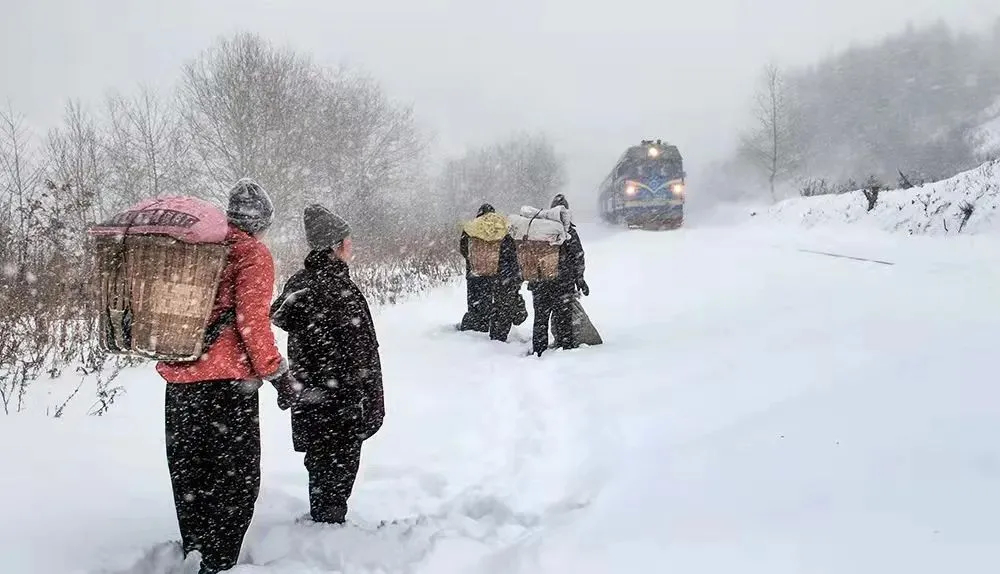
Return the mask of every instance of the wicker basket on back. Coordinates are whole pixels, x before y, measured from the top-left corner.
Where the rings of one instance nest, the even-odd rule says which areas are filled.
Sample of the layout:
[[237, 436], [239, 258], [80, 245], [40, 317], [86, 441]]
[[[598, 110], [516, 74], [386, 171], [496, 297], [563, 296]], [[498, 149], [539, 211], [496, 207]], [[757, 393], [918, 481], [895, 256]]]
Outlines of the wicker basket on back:
[[168, 198], [144, 202], [91, 229], [95, 240], [97, 305], [102, 347], [109, 352], [168, 361], [191, 361], [201, 356], [205, 346], [205, 334], [213, 308], [220, 276], [227, 260], [229, 249], [225, 242], [227, 227], [225, 215], [211, 204], [192, 198]]
[[509, 221], [503, 216], [496, 213], [487, 213], [468, 222], [463, 225], [463, 231], [469, 236], [468, 243], [468, 256], [471, 274], [478, 277], [489, 277], [496, 276], [499, 271], [499, 258], [501, 242], [508, 235]]
[[469, 257], [471, 272], [474, 276], [481, 277], [491, 277], [497, 275], [499, 268], [499, 263], [500, 241], [488, 241], [474, 237], [470, 237], [469, 242]]
[[515, 240], [518, 259], [524, 281], [530, 282], [552, 280], [558, 278], [559, 255], [561, 247], [567, 236], [566, 228], [568, 224], [560, 219], [565, 215], [561, 209], [540, 210], [525, 205], [519, 214], [510, 215], [511, 233]]
[[558, 267], [560, 246], [541, 241], [529, 240], [516, 240], [518, 262], [520, 266], [524, 280], [530, 282], [544, 280], [555, 280], [558, 276]]

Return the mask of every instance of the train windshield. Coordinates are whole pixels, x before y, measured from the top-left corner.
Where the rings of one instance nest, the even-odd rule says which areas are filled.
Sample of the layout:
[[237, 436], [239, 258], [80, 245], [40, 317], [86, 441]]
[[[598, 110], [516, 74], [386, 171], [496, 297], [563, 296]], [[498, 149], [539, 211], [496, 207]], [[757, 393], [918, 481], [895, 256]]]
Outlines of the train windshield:
[[641, 179], [653, 177], [668, 178], [677, 178], [682, 177], [682, 166], [680, 161], [670, 158], [660, 158], [656, 159], [644, 158], [629, 161], [622, 166], [622, 175], [627, 178], [632, 179]]

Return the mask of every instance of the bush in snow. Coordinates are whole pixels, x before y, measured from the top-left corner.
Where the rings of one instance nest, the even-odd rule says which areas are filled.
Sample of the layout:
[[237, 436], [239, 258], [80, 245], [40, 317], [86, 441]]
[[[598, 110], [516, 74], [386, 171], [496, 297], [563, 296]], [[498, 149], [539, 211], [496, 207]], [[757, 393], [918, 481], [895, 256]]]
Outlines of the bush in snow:
[[862, 191], [868, 203], [867, 211], [872, 211], [877, 204], [880, 192], [885, 188], [876, 176], [870, 175]]

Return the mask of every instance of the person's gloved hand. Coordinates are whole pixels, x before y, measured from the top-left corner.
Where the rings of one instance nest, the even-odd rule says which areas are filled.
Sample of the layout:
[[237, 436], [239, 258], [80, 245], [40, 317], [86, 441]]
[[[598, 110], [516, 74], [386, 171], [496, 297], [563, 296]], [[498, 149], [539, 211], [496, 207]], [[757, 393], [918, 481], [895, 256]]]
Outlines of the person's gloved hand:
[[277, 392], [277, 402], [279, 409], [286, 410], [295, 406], [299, 401], [299, 397], [303, 387], [288, 370], [283, 373], [283, 374], [269, 381], [274, 387]]
[[384, 401], [380, 398], [373, 400], [368, 397], [363, 397], [360, 402], [361, 412], [361, 423], [362, 431], [361, 436], [362, 440], [366, 440], [378, 432], [383, 424], [385, 414]]
[[579, 291], [585, 296], [589, 296], [590, 291], [588, 286], [585, 280], [581, 278], [576, 281], [576, 286]]

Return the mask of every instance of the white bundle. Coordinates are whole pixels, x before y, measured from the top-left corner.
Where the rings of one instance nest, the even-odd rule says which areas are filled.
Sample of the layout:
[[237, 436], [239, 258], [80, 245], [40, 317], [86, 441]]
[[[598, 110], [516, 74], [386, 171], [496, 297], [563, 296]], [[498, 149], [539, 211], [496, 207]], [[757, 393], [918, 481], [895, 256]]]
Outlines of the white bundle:
[[563, 206], [560, 205], [552, 208], [543, 210], [529, 206], [521, 206], [520, 215], [527, 218], [543, 219], [560, 222], [567, 231], [568, 231], [572, 222], [571, 211]]
[[569, 236], [568, 231], [571, 219], [570, 212], [561, 206], [552, 209], [542, 210], [528, 206], [521, 207], [520, 214], [513, 214], [508, 217], [510, 224], [510, 235], [516, 240], [543, 241], [552, 245], [561, 245]]

